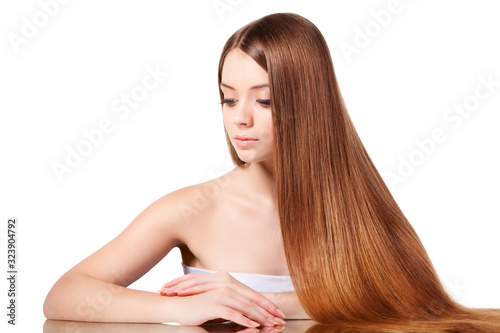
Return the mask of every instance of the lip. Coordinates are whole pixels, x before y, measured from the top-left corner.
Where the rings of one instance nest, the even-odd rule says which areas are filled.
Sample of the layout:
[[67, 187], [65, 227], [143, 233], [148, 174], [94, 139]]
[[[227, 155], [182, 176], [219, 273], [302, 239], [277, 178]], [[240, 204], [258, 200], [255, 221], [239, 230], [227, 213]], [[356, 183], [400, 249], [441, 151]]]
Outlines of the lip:
[[246, 147], [250, 146], [254, 144], [258, 141], [258, 139], [245, 135], [235, 135], [234, 137], [236, 145], [239, 147]]
[[243, 140], [241, 141], [248, 140], [258, 140], [258, 139], [245, 135], [236, 135], [233, 137], [237, 140]]

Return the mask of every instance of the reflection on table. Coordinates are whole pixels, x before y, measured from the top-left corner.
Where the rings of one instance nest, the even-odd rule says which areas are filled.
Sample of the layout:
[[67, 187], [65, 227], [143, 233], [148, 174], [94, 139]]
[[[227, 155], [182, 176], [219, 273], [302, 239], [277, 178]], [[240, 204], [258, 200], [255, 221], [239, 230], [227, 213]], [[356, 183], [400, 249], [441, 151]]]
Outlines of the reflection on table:
[[[158, 324], [136, 323], [104, 323], [86, 322], [46, 320], [43, 329], [44, 333], [88, 333], [92, 332], [121, 333], [135, 332], [154, 333], [226, 333], [233, 332], [246, 333], [255, 330], [232, 322], [220, 323], [211, 323], [198, 326], [187, 326], [175, 324]], [[270, 327], [266, 326], [257, 328], [263, 333], [273, 333], [277, 332], [298, 333], [382, 333], [387, 331], [370, 330], [358, 329], [319, 324], [312, 320], [286, 320], [286, 325]]]

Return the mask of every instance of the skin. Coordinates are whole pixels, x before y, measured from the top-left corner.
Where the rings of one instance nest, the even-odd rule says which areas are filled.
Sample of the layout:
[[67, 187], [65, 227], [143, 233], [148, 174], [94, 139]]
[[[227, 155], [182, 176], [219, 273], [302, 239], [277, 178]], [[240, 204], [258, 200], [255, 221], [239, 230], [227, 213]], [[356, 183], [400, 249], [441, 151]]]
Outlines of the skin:
[[[273, 184], [273, 126], [270, 106], [263, 102], [270, 99], [269, 86], [251, 87], [268, 84], [267, 73], [238, 48], [228, 53], [223, 67], [222, 76], [224, 99], [231, 101], [223, 104], [223, 119], [226, 130], [240, 158], [246, 163], [213, 180], [174, 191], [155, 201], [136, 217], [127, 228], [114, 239], [64, 274], [53, 286], [44, 303], [44, 314], [49, 319], [106, 322], [177, 322], [184, 325], [199, 325], [208, 321], [230, 320], [246, 327], [283, 325], [283, 312], [287, 319], [310, 319], [299, 303], [295, 292], [275, 293], [258, 293], [235, 279], [226, 272], [233, 272], [278, 275], [289, 275], [283, 248]], [[188, 274], [166, 283], [157, 293], [128, 289], [128, 285], [142, 276], [175, 247], [181, 250], [183, 262], [189, 266], [217, 271], [213, 274]], [[252, 146], [238, 147], [233, 135], [246, 135], [259, 139]]]
[[[207, 188], [216, 185], [220, 193], [211, 199], [199, 214], [192, 214], [184, 233], [187, 237], [182, 240], [186, 247], [181, 247], [183, 262], [187, 265], [200, 268], [233, 272], [280, 275], [289, 275], [281, 239], [279, 221], [273, 190], [274, 177], [272, 173], [273, 145], [273, 127], [271, 109], [257, 101], [269, 101], [270, 95], [269, 88], [250, 89], [253, 85], [268, 84], [267, 73], [242, 51], [236, 49], [227, 54], [222, 73], [222, 89], [225, 99], [233, 101], [223, 104], [223, 119], [226, 130], [239, 157], [248, 164], [236, 168], [219, 181], [209, 182], [201, 187], [202, 193], [209, 192]], [[246, 135], [259, 139], [256, 143], [248, 147], [238, 147], [235, 143], [234, 135]], [[223, 86], [228, 85], [235, 89]]]

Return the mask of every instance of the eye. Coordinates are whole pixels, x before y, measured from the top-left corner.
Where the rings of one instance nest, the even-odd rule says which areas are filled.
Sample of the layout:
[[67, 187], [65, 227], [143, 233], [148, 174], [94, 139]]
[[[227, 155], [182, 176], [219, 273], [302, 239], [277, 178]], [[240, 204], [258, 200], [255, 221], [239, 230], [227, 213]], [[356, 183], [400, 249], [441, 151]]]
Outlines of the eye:
[[257, 100], [258, 103], [265, 107], [270, 107], [270, 100]]
[[224, 99], [219, 103], [223, 105], [227, 103], [232, 106], [237, 100], [235, 99]]

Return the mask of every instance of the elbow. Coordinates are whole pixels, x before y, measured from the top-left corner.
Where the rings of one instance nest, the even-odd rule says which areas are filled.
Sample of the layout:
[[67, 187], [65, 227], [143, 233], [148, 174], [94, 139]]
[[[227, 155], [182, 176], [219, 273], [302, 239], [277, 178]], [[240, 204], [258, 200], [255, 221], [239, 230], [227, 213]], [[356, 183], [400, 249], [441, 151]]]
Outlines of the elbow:
[[65, 318], [65, 314], [67, 314], [68, 300], [66, 295], [68, 295], [67, 280], [62, 276], [53, 286], [50, 290], [46, 297], [44, 301], [43, 308], [43, 313], [47, 319], [60, 320], [70, 319], [69, 318]]
[[43, 313], [46, 319], [59, 319], [58, 313], [57, 300], [55, 295], [54, 286], [50, 291], [46, 297], [43, 306]]
[[46, 298], [43, 305], [43, 313], [46, 319], [55, 319], [54, 312], [52, 304], [52, 300], [50, 297], [50, 291]]
[[80, 277], [80, 275], [69, 274], [64, 275], [56, 282], [47, 295], [44, 301], [43, 308], [43, 313], [46, 319], [53, 320], [87, 321], [91, 321], [94, 317], [95, 313], [94, 309], [86, 300], [88, 297], [88, 289], [82, 288]]

